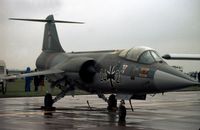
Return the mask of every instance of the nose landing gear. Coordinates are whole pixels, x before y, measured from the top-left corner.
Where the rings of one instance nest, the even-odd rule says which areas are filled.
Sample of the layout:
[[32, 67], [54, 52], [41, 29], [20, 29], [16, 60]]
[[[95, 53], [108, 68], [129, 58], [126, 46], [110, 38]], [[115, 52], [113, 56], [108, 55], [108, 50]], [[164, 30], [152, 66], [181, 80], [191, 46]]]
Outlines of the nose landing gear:
[[117, 100], [115, 95], [113, 94], [112, 93], [109, 97], [108, 102], [107, 100], [108, 105], [107, 110], [109, 111], [116, 112], [117, 110]]

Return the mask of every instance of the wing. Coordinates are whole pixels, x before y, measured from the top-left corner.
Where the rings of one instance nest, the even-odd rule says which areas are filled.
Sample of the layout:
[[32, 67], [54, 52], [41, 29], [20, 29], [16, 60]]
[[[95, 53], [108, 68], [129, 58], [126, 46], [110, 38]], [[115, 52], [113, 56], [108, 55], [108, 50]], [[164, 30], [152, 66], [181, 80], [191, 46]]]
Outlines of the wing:
[[200, 60], [200, 54], [167, 54], [163, 56], [161, 57], [168, 60]]
[[56, 74], [64, 72], [64, 71], [56, 69], [50, 69], [48, 70], [40, 71], [28, 73], [22, 74], [13, 75], [9, 76], [1, 76], [0, 79], [4, 80], [15, 79], [27, 77], [31, 77], [35, 76], [44, 75]]

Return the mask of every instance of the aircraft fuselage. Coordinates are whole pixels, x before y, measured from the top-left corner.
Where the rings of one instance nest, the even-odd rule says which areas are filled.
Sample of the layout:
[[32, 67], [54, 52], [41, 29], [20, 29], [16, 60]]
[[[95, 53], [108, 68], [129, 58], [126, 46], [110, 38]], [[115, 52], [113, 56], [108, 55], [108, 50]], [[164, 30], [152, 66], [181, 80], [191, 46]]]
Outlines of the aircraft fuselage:
[[[190, 78], [168, 65], [163, 61], [159, 62], [155, 62], [152, 64], [143, 64], [136, 62], [131, 61], [119, 56], [120, 51], [100, 52], [89, 52], [55, 53], [43, 52], [38, 58], [36, 64], [38, 70], [44, 70], [54, 68], [58, 68], [67, 72], [57, 75], [53, 75], [47, 76], [50, 82], [55, 82], [61, 79], [65, 79], [61, 81], [72, 82], [76, 86], [81, 89], [91, 92], [98, 93], [98, 92], [105, 93], [125, 93], [129, 94], [138, 93], [157, 93], [161, 92], [170, 91], [176, 89], [184, 88], [190, 84], [189, 80], [191, 80]], [[80, 70], [78, 65], [76, 69], [77, 64], [72, 64], [71, 66], [75, 67], [75, 69], [67, 69], [66, 71], [65, 65], [66, 63], [68, 67], [69, 62], [74, 59], [81, 58], [77, 61], [86, 57], [93, 60], [96, 62], [95, 67], [97, 71], [92, 78], [92, 82], [84, 82], [80, 77]], [[179, 77], [183, 78], [184, 82], [188, 79], [188, 84], [182, 85], [181, 81], [176, 82], [178, 83], [172, 81], [172, 83], [163, 81], [159, 81], [159, 84], [156, 78], [163, 78], [159, 76], [167, 76], [165, 78], [172, 78], [174, 74], [175, 78]], [[166, 73], [169, 75], [161, 74], [159, 72]]]

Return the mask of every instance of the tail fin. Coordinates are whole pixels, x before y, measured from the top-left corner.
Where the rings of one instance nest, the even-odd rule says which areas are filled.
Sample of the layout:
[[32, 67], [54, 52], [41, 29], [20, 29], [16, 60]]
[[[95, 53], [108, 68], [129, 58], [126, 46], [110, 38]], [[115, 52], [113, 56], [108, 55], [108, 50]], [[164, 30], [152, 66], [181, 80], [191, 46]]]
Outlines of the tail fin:
[[20, 20], [25, 21], [42, 22], [46, 22], [45, 27], [44, 34], [43, 45], [42, 49], [43, 51], [54, 52], [64, 52], [64, 51], [60, 43], [57, 32], [55, 23], [57, 22], [60, 23], [68, 23], [83, 24], [83, 22], [78, 22], [66, 21], [54, 20], [54, 19], [53, 15], [49, 15], [45, 20], [43, 19], [24, 19], [14, 18], [10, 18], [10, 20]]
[[45, 51], [60, 52], [64, 52], [64, 51], [60, 43], [57, 32], [55, 22], [54, 24], [54, 20], [53, 15], [50, 15], [45, 19], [50, 21], [52, 22], [48, 22], [45, 24], [44, 37], [43, 42], [43, 46], [42, 50]]

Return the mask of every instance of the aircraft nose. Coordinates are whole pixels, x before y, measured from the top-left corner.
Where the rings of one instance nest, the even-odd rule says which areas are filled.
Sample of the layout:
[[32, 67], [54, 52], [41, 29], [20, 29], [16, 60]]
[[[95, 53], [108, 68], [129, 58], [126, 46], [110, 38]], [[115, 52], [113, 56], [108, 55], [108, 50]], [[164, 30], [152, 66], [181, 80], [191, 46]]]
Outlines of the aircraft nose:
[[175, 75], [175, 72], [171, 73], [166, 72], [159, 70], [158, 69], [155, 73], [154, 78], [154, 83], [157, 89], [159, 89], [161, 91], [169, 91], [183, 88], [196, 85], [198, 85], [200, 84], [196, 81], [192, 79], [188, 76], [184, 74], [179, 74], [182, 73], [177, 71], [179, 70], [173, 70], [177, 72]]

